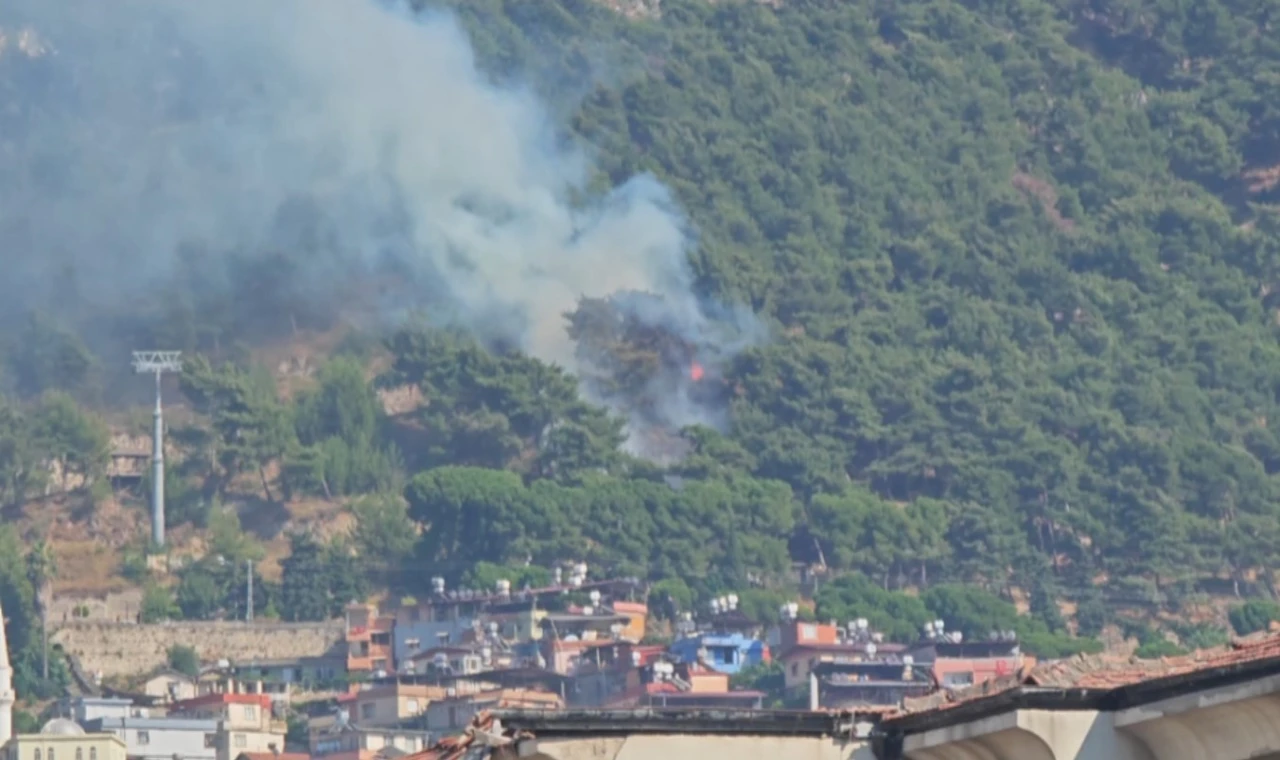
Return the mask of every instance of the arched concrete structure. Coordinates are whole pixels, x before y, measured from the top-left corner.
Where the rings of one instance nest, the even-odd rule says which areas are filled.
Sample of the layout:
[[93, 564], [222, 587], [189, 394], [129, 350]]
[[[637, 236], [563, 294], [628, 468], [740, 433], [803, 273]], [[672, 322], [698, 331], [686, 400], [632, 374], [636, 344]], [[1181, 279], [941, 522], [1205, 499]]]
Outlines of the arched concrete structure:
[[[1163, 699], [1160, 689], [1149, 689], [1134, 697], [1120, 690], [1087, 694], [1082, 690], [1023, 689], [991, 698], [992, 711], [944, 709], [903, 718], [909, 728], [896, 734], [896, 742], [880, 741], [880, 760], [1082, 760], [1097, 758], [1112, 760], [1253, 760], [1280, 756], [1280, 674], [1240, 678], [1216, 677], [1199, 686], [1190, 682], [1172, 685]], [[1060, 699], [1064, 704], [1055, 709], [1031, 705]], [[885, 736], [894, 736], [894, 719], [882, 727]]]
[[525, 760], [816, 760], [873, 760], [874, 756], [867, 744], [861, 741], [848, 742], [825, 737], [781, 736], [736, 736], [681, 734], [639, 734], [619, 737], [581, 737], [538, 740], [535, 749], [523, 742], [512, 756]]

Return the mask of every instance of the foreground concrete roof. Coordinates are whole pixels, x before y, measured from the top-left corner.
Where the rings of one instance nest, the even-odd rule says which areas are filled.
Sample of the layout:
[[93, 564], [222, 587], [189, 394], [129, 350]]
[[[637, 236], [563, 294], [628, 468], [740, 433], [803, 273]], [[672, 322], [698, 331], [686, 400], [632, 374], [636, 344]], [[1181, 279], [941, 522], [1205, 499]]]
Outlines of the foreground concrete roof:
[[1102, 656], [1081, 656], [1029, 668], [1010, 677], [963, 691], [943, 691], [896, 706], [822, 712], [714, 709], [565, 710], [499, 710], [479, 715], [464, 735], [446, 739], [411, 760], [477, 760], [488, 757], [552, 758], [586, 756], [627, 760], [633, 757], [704, 758], [709, 754], [731, 754], [740, 758], [788, 756], [927, 760], [982, 757], [991, 760], [1111, 757], [1120, 760], [1152, 760], [1156, 758], [1251, 758], [1280, 753], [1280, 635], [1266, 634], [1237, 640], [1228, 647], [1150, 661]]

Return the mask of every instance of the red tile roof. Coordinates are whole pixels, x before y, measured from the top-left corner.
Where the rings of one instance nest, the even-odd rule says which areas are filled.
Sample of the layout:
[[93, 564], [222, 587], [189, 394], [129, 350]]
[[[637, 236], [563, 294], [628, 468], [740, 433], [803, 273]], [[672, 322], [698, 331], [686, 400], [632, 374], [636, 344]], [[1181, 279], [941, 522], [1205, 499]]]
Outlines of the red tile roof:
[[277, 754], [272, 752], [243, 752], [236, 756], [236, 760], [311, 760], [311, 756], [306, 753], [292, 753], [286, 752]]
[[1280, 660], [1280, 634], [1260, 634], [1233, 641], [1229, 647], [1197, 651], [1184, 656], [1144, 660], [1102, 654], [1077, 656], [1061, 660], [1047, 662], [1031, 668], [1025, 668], [1010, 676], [991, 680], [984, 684], [956, 692], [940, 692], [906, 702], [905, 712], [922, 712], [947, 709], [1023, 686], [1099, 690], [1103, 691], [1170, 678], [1273, 659]]

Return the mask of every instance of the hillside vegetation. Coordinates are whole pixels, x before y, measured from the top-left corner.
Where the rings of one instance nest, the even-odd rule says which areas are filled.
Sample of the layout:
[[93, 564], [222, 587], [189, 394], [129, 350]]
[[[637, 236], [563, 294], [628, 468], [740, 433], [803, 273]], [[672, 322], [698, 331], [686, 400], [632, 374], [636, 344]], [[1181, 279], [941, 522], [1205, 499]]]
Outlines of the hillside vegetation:
[[[410, 589], [436, 572], [478, 583], [501, 571], [526, 580], [558, 560], [583, 559], [596, 569], [648, 578], [677, 607], [722, 590], [752, 587], [763, 617], [786, 595], [791, 561], [821, 564], [843, 577], [818, 598], [818, 615], [873, 611], [902, 635], [933, 613], [974, 632], [1012, 624], [1012, 606], [984, 595], [1029, 589], [1034, 622], [1020, 623], [1047, 654], [1093, 645], [1068, 639], [1056, 600], [1074, 600], [1079, 631], [1092, 634], [1123, 604], [1176, 612], [1205, 590], [1271, 597], [1280, 548], [1277, 473], [1280, 469], [1280, 215], [1280, 8], [1266, 2], [872, 1], [792, 0], [777, 4], [665, 0], [656, 19], [629, 20], [585, 0], [468, 0], [455, 6], [494, 76], [540, 82], [550, 101], [570, 112], [573, 136], [593, 147], [602, 188], [647, 170], [672, 187], [699, 236], [691, 257], [705, 298], [749, 306], [768, 323], [770, 337], [708, 372], [715, 399], [731, 412], [725, 430], [686, 429], [687, 457], [667, 468], [625, 454], [622, 421], [580, 399], [577, 380], [559, 368], [437, 328], [408, 326], [385, 342], [392, 368], [371, 385], [361, 370], [371, 348], [354, 346], [322, 372], [315, 389], [287, 400], [230, 346], [258, 335], [233, 305], [187, 301], [162, 322], [135, 314], [138, 328], [194, 353], [183, 387], [203, 421], [186, 441], [192, 452], [171, 485], [204, 496], [172, 521], [203, 520], [241, 473], [255, 475], [265, 504], [304, 494], [360, 498], [356, 536], [328, 547], [301, 537], [272, 602], [284, 617], [320, 616], [359, 589], [334, 586], [351, 580]], [[24, 399], [55, 385], [90, 399], [93, 363], [72, 335], [36, 319], [12, 342], [9, 384]], [[628, 374], [663, 363], [666, 350], [629, 330], [587, 330], [610, 319], [608, 304], [584, 303], [573, 324]], [[231, 578], [194, 568], [177, 591], [181, 613], [202, 618], [233, 607]], [[375, 387], [419, 386], [425, 404], [390, 421], [376, 401]], [[12, 500], [31, 461], [0, 440], [0, 484]], [[271, 277], [306, 264], [305, 248], [271, 259]], [[312, 319], [279, 306], [275, 325]], [[589, 88], [606, 50], [608, 75]], [[40, 409], [12, 417], [39, 422]]]

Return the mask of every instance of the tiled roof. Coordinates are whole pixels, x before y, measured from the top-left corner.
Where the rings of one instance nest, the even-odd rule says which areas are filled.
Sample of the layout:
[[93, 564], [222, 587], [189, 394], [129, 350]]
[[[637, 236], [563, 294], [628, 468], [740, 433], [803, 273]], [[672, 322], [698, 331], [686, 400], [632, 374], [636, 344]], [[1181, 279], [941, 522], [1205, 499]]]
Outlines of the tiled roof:
[[237, 760], [311, 760], [311, 756], [306, 753], [291, 753], [287, 752], [283, 753], [263, 752], [242, 752], [237, 756]]
[[1192, 675], [1201, 671], [1210, 671], [1272, 659], [1280, 660], [1280, 634], [1264, 633], [1233, 641], [1228, 647], [1196, 651], [1183, 656], [1145, 660], [1102, 654], [1077, 656], [1061, 660], [1047, 662], [965, 690], [950, 692], [938, 692], [924, 697], [906, 700], [905, 711], [912, 713], [948, 709], [1022, 686], [1105, 691], [1168, 678]]

